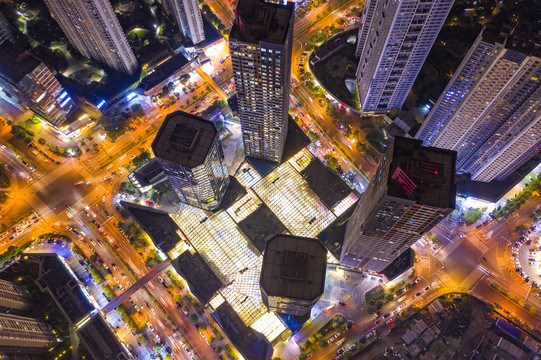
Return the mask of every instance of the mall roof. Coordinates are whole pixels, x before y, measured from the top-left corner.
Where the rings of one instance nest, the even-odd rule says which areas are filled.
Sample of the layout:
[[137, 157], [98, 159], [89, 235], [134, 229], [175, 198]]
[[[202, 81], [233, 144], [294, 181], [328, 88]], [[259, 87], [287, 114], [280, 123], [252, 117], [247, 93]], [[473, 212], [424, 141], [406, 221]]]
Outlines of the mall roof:
[[216, 140], [217, 135], [217, 131], [213, 123], [198, 116], [181, 111], [176, 111], [167, 115], [164, 120], [152, 144], [152, 148], [156, 157], [178, 164], [191, 169], [204, 164], [206, 158], [209, 151]]
[[293, 26], [294, 2], [280, 3], [274, 3], [261, 0], [239, 0], [237, 5], [236, 14], [236, 18], [231, 29], [230, 38], [232, 41], [237, 40], [257, 44], [260, 42], [267, 42], [277, 44], [285, 44], [289, 27]]
[[316, 239], [281, 234], [275, 236], [267, 242], [264, 254], [260, 282], [262, 289], [267, 295], [304, 300], [313, 300], [322, 295], [324, 288], [327, 259], [327, 251], [320, 241]]
[[396, 136], [391, 150], [392, 154], [387, 183], [388, 187], [388, 195], [415, 201], [419, 204], [451, 209], [455, 209], [456, 187], [455, 179], [456, 151], [422, 146], [422, 141]]
[[223, 287], [222, 283], [216, 275], [204, 260], [199, 253], [186, 250], [171, 262], [175, 269], [188, 283], [191, 292], [204, 304], [208, 303], [215, 293]]

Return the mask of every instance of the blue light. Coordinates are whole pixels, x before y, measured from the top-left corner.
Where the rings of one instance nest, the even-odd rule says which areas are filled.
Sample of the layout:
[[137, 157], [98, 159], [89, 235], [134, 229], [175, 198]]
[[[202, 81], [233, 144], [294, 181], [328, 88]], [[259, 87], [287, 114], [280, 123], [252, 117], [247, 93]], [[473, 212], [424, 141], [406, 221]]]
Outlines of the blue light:
[[66, 91], [63, 91], [60, 95], [58, 99], [60, 101], [62, 100], [68, 95]]
[[106, 101], [105, 100], [101, 100], [97, 106], [98, 109], [101, 109], [106, 103]]
[[133, 98], [137, 96], [137, 94], [135, 92], [131, 92], [127, 97], [128, 102], [129, 101], [133, 99]]

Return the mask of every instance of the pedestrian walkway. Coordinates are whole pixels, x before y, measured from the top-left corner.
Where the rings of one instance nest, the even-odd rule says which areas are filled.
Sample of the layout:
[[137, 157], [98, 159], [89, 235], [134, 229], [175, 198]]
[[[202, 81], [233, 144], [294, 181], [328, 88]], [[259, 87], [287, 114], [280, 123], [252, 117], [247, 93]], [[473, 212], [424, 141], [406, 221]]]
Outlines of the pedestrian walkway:
[[486, 253], [489, 249], [489, 248], [484, 242], [478, 235], [473, 235], [468, 237], [468, 241], [471, 243], [480, 250], [482, 254]]
[[330, 320], [330, 318], [325, 311], [321, 311], [316, 317], [308, 321], [306, 325], [303, 328], [293, 335], [293, 341], [297, 344], [302, 344], [307, 341], [308, 338], [316, 334], [320, 329], [323, 326]]
[[33, 182], [26, 187], [30, 191], [37, 192], [41, 191], [45, 187], [51, 184], [58, 178], [74, 168], [68, 165], [67, 165], [61, 165], [46, 175]]

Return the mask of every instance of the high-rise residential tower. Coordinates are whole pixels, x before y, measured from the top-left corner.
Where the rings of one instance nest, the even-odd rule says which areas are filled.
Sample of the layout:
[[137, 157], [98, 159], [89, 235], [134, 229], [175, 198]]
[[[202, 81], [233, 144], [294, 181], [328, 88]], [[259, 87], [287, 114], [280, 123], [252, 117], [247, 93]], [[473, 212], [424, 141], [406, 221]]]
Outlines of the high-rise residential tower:
[[164, 174], [182, 202], [207, 210], [212, 210], [219, 207], [229, 184], [229, 178], [227, 166], [225, 165], [223, 151], [219, 140], [217, 131], [213, 123], [197, 116], [180, 111], [176, 111], [166, 116], [152, 144], [152, 148], [158, 162]]
[[363, 194], [347, 225], [340, 263], [365, 269], [380, 272], [405, 251], [424, 234], [437, 224], [446, 216], [454, 210], [456, 193], [455, 172], [456, 152], [448, 150], [421, 146], [422, 141], [395, 136], [393, 145], [387, 152], [374, 177]]
[[163, 0], [162, 3], [166, 13], [174, 18], [182, 33], [192, 41], [194, 45], [199, 43], [205, 40], [205, 37], [201, 12], [197, 0]]
[[110, 3], [109, 0], [44, 0], [52, 15], [68, 38], [71, 44], [85, 57], [92, 58], [105, 64], [113, 69], [131, 74], [137, 69], [137, 61], [130, 47], [123, 31]]
[[30, 298], [28, 294], [23, 287], [13, 283], [0, 279], [0, 310], [7, 309], [19, 310], [23, 310], [28, 309], [31, 305]]
[[294, 3], [273, 3], [262, 0], [239, 0], [237, 7], [235, 20], [230, 35], [230, 50], [239, 108], [239, 114], [246, 156], [276, 162], [280, 162], [287, 133], [293, 33], [294, 11]]
[[47, 324], [33, 318], [18, 316], [7, 314], [0, 314], [0, 343], [0, 347], [12, 347], [20, 349], [29, 348], [45, 348], [56, 338], [53, 333], [51, 327]]
[[494, 180], [502, 180], [522, 165], [538, 151], [541, 144], [541, 119], [539, 115], [541, 108], [541, 57], [522, 45], [528, 42], [513, 36], [498, 36], [485, 31], [477, 39], [420, 129], [416, 138], [423, 140], [425, 145], [440, 147], [457, 151], [457, 173], [471, 173], [472, 180], [487, 182]]
[[362, 16], [362, 24], [359, 30], [358, 43], [356, 53], [360, 58], [356, 76], [362, 109], [363, 113], [381, 113], [401, 107], [431, 48], [455, 0], [366, 0]]

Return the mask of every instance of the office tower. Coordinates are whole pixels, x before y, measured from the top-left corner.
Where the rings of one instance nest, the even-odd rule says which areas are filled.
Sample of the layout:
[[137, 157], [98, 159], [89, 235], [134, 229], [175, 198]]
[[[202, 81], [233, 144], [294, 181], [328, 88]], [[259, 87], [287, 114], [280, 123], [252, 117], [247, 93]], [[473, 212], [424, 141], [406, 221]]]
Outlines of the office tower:
[[8, 314], [0, 314], [0, 346], [23, 348], [44, 348], [48, 346], [51, 341], [55, 340], [55, 337], [50, 326], [36, 319]]
[[199, 6], [197, 0], [163, 0], [162, 3], [166, 12], [169, 16], [173, 16], [182, 33], [192, 41], [194, 45], [199, 43], [205, 40], [205, 36], [203, 26], [203, 22]]
[[319, 299], [324, 291], [327, 257], [327, 251], [318, 239], [309, 238], [280, 234], [275, 236], [267, 242], [264, 253], [260, 279], [260, 284], [263, 303], [273, 312], [301, 317], [308, 314], [312, 307]]
[[275, 162], [280, 162], [287, 132], [293, 32], [294, 12], [294, 3], [272, 3], [261, 0], [239, 0], [236, 12], [236, 17], [230, 35], [230, 51], [237, 94], [244, 148], [246, 156]]
[[8, 21], [2, 13], [0, 13], [0, 44], [2, 44], [7, 41], [14, 43], [15, 41], [14, 35], [11, 26]]
[[422, 141], [395, 136], [393, 144], [387, 152], [374, 177], [362, 196], [347, 225], [340, 263], [365, 269], [380, 272], [424, 234], [455, 209], [456, 184], [454, 180], [455, 172], [456, 152], [448, 150], [421, 146]]
[[182, 202], [207, 210], [212, 210], [219, 207], [229, 184], [229, 177], [217, 131], [213, 123], [197, 116], [180, 111], [176, 111], [166, 116], [152, 144], [152, 149], [165, 175]]
[[24, 288], [16, 284], [0, 279], [0, 309], [24, 310], [29, 308], [31, 305], [30, 298]]
[[[489, 34], [486, 30], [476, 41], [422, 126], [416, 137], [424, 141], [425, 145], [440, 147], [457, 151], [457, 173], [471, 173], [472, 180], [487, 182], [494, 180], [502, 180], [522, 165], [538, 151], [541, 142], [539, 112], [541, 104], [541, 59], [538, 54], [532, 55], [528, 47], [523, 46], [528, 40], [513, 35], [500, 37]], [[453, 92], [457, 90], [462, 92], [458, 96]], [[468, 74], [476, 74], [469, 78]]]
[[362, 16], [362, 24], [359, 30], [358, 43], [356, 53], [360, 58], [356, 76], [362, 109], [363, 113], [381, 113], [401, 107], [435, 40], [455, 0], [391, 0], [387, 1], [375, 0], [366, 0]]
[[55, 126], [60, 127], [67, 119], [71, 111], [75, 108], [75, 104], [46, 65], [27, 51], [22, 51], [20, 47], [10, 43], [5, 43], [0, 46], [0, 86], [12, 96], [18, 99], [37, 114]]
[[130, 47], [111, 5], [109, 0], [44, 0], [47, 6], [69, 40], [72, 45], [86, 58], [92, 58], [105, 64], [115, 70], [132, 74], [137, 68], [137, 61]]

